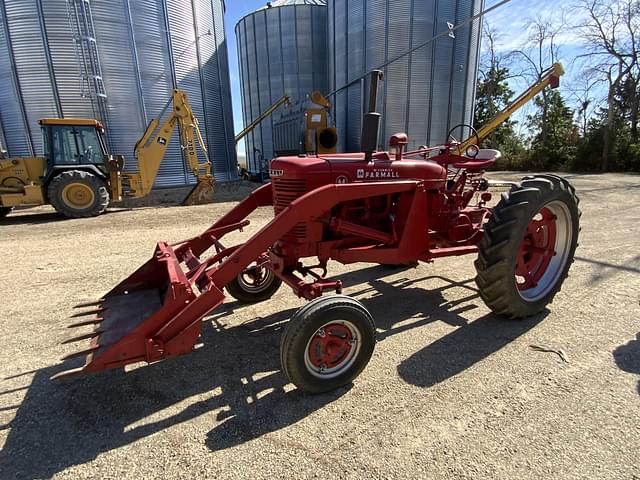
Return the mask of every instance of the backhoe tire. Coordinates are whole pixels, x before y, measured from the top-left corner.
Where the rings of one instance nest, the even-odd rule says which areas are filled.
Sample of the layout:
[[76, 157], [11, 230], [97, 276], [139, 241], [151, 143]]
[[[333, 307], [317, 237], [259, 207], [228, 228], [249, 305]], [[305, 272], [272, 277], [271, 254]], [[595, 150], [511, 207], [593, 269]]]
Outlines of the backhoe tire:
[[60, 214], [70, 218], [83, 218], [96, 216], [104, 212], [109, 204], [110, 198], [106, 183], [100, 178], [89, 172], [78, 170], [69, 170], [61, 173], [50, 181], [47, 192], [49, 201]]
[[503, 194], [501, 201], [492, 210], [492, 216], [485, 226], [484, 235], [479, 245], [479, 253], [475, 265], [477, 271], [476, 282], [483, 300], [494, 313], [507, 318], [523, 318], [539, 313], [549, 304], [560, 289], [573, 261], [578, 239], [580, 212], [578, 207], [579, 201], [571, 184], [560, 177], [553, 175], [536, 175], [526, 177], [508, 192]]
[[281, 339], [280, 355], [283, 372], [294, 385], [305, 393], [316, 394], [331, 391], [351, 383], [367, 365], [373, 353], [376, 340], [376, 331], [372, 316], [362, 304], [355, 299], [342, 295], [317, 298], [297, 311], [286, 326]]
[[253, 265], [248, 267], [226, 286], [227, 293], [240, 302], [245, 304], [258, 303], [267, 300], [273, 296], [282, 284], [282, 280], [278, 277], [269, 269]]
[[13, 207], [0, 207], [0, 219], [4, 218], [12, 211]]

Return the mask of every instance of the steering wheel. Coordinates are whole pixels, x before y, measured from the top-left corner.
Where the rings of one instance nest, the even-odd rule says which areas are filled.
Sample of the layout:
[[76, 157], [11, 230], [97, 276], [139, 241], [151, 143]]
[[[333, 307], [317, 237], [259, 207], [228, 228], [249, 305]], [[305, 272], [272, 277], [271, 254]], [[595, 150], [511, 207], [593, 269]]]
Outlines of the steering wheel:
[[[459, 155], [466, 155], [472, 158], [474, 158], [478, 155], [479, 151], [480, 138], [476, 129], [472, 125], [465, 123], [459, 123], [450, 129], [447, 134], [447, 139], [446, 143], [451, 143], [451, 140], [458, 143], [457, 148]], [[457, 129], [467, 127], [475, 138], [476, 142], [468, 147], [466, 152], [460, 152], [460, 144], [463, 143], [459, 141], [451, 134]]]
[[83, 153], [84, 162], [93, 164], [94, 162], [94, 156], [93, 147], [90, 145], [85, 148], [85, 149]]

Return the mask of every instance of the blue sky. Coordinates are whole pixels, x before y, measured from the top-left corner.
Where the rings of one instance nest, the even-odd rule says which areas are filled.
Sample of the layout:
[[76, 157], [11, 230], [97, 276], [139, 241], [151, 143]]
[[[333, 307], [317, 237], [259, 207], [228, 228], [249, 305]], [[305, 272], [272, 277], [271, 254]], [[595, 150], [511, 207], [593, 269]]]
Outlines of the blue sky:
[[[234, 118], [234, 128], [235, 132], [240, 132], [243, 127], [242, 111], [240, 87], [240, 80], [237, 50], [237, 43], [235, 33], [235, 26], [242, 17], [266, 5], [266, 0], [226, 0], [225, 26], [228, 49]], [[244, 141], [241, 141], [238, 145], [237, 151], [244, 154]]]
[[[502, 48], [507, 51], [519, 48], [526, 42], [527, 37], [526, 26], [528, 21], [538, 16], [549, 18], [553, 16], [559, 16], [559, 6], [562, 0], [512, 0], [511, 2], [487, 15], [486, 20], [503, 34], [502, 41]], [[267, 0], [246, 0], [242, 1], [226, 0], [225, 24], [228, 48], [234, 113], [234, 128], [237, 133], [243, 128], [241, 99], [235, 31], [235, 25], [243, 16], [265, 5]], [[575, 57], [580, 47], [573, 32], [567, 29], [567, 33], [563, 35], [559, 42], [563, 45], [561, 49], [561, 59], [568, 71], [564, 81], [569, 80], [573, 77], [570, 60]], [[526, 82], [514, 81], [512, 88], [518, 93], [526, 87]], [[485, 9], [495, 5], [500, 0], [486, 0]], [[242, 141], [238, 146], [238, 152], [244, 152], [244, 145]], [[526, 115], [526, 107], [519, 117]]]

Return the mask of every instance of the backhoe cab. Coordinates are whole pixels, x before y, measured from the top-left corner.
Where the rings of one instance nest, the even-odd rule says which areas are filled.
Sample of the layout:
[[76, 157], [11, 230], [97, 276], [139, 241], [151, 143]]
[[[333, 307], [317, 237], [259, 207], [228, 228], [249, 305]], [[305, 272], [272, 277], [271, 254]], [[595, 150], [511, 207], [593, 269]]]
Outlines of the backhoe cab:
[[107, 152], [104, 136], [104, 128], [99, 121], [91, 119], [54, 119], [40, 119], [42, 131], [45, 157], [48, 161], [48, 167], [52, 169], [51, 174], [57, 166], [65, 168], [69, 165], [92, 165], [101, 170], [106, 175], [105, 159]]
[[40, 120], [43, 141], [44, 153], [43, 157], [23, 157], [0, 160], [0, 216], [7, 215], [14, 206], [52, 204], [57, 211], [68, 217], [78, 218], [98, 215], [105, 210], [110, 201], [108, 156], [104, 140], [104, 128], [98, 121], [90, 119], [56, 119], [49, 118]]

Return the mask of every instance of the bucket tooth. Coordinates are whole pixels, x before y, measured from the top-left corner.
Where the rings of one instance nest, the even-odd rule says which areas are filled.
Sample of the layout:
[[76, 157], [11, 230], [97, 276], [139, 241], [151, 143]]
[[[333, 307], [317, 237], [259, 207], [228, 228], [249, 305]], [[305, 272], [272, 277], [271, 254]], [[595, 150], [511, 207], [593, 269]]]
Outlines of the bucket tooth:
[[50, 380], [54, 380], [58, 379], [71, 377], [81, 375], [84, 371], [84, 367], [79, 367], [77, 368], [71, 369], [60, 372], [50, 377]]
[[65, 340], [60, 344], [69, 344], [78, 341], [96, 337], [103, 333], [101, 330], [97, 330], [92, 332], [74, 337]]
[[100, 348], [100, 345], [94, 345], [85, 350], [73, 353], [66, 356], [62, 358], [62, 361], [64, 361], [81, 356], [87, 355], [94, 352]]
[[98, 299], [100, 300], [90, 302], [82, 303], [74, 306], [73, 308], [84, 308], [93, 306], [97, 306], [104, 302], [104, 298]]
[[106, 308], [98, 308], [100, 309], [95, 309], [76, 313], [70, 316], [70, 318], [75, 318], [85, 316], [102, 313], [105, 309]]
[[96, 317], [96, 318], [79, 322], [68, 325], [67, 328], [75, 328], [89, 325], [93, 325], [101, 323], [104, 319], [101, 317]]

